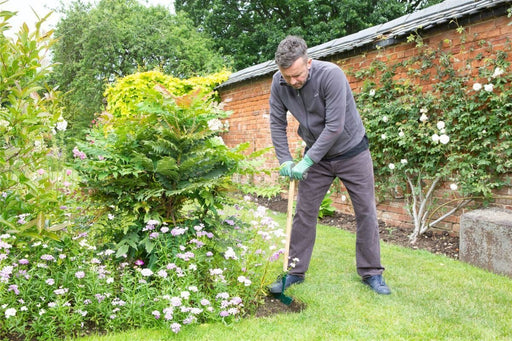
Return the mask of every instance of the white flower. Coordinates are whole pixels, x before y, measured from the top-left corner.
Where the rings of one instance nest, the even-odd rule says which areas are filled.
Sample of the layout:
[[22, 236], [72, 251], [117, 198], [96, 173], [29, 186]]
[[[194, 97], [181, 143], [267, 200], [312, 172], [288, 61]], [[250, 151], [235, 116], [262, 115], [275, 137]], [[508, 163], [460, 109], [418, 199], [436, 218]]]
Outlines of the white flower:
[[420, 110], [420, 113], [425, 114], [428, 112], [428, 109], [424, 107], [423, 106]]
[[162, 278], [167, 278], [168, 274], [164, 269], [162, 269], [158, 271], [157, 275]]
[[58, 131], [65, 131], [67, 127], [68, 123], [61, 115], [58, 120], [55, 126]]
[[234, 251], [231, 247], [228, 247], [228, 248], [225, 253], [224, 256], [225, 259], [231, 259], [229, 258], [236, 260], [237, 258], [237, 257]]
[[341, 201], [344, 202], [347, 200], [347, 197], [344, 195], [341, 196]]
[[401, 162], [404, 166], [405, 165], [408, 163], [407, 159], [401, 159], [400, 163]]
[[439, 140], [440, 138], [438, 134], [433, 134], [431, 138], [432, 138], [433, 142], [437, 142], [435, 143], [439, 142]]
[[484, 85], [484, 90], [488, 92], [492, 92], [494, 88], [494, 85], [491, 83]]
[[393, 163], [391, 163], [387, 166], [392, 170], [396, 169], [395, 168], [395, 164]]
[[450, 189], [454, 191], [456, 191], [458, 188], [457, 184], [453, 183], [451, 184], [450, 185]]
[[252, 284], [251, 280], [247, 278], [244, 276], [239, 276], [238, 278], [238, 282], [242, 283], [246, 286], [250, 286]]
[[147, 268], [146, 268], [142, 270], [141, 269], [141, 273], [144, 277], [148, 277], [152, 275], [153, 275], [153, 274], [152, 270], [151, 270]]
[[504, 70], [499, 67], [498, 67], [494, 70], [494, 74], [493, 72], [492, 78], [495, 78], [502, 75], [504, 72]]
[[482, 89], [482, 85], [479, 83], [474, 83], [473, 85], [473, 89], [474, 91], [478, 91]]
[[374, 96], [376, 92], [375, 89], [371, 89], [369, 92], [370, 97], [371, 96]]
[[7, 318], [15, 316], [17, 311], [16, 310], [15, 308], [9, 308], [5, 310], [5, 317]]
[[207, 122], [208, 126], [211, 131], [217, 131], [223, 128], [223, 126], [222, 122], [218, 119], [212, 119]]
[[438, 122], [437, 123], [437, 128], [441, 130], [445, 128], [445, 124], [444, 121], [440, 121]]
[[447, 144], [450, 140], [449, 136], [445, 134], [443, 134], [439, 137], [439, 141], [443, 144]]
[[383, 116], [382, 119], [383, 122], [387, 122], [388, 121], [388, 117], [387, 116]]
[[428, 116], [424, 113], [420, 116], [420, 121], [422, 122], [426, 122], [428, 120]]
[[398, 135], [400, 136], [398, 137], [404, 137], [405, 135], [405, 133], [401, 130], [400, 130]]
[[386, 134], [382, 134], [381, 137], [381, 139], [385, 140], [387, 138]]

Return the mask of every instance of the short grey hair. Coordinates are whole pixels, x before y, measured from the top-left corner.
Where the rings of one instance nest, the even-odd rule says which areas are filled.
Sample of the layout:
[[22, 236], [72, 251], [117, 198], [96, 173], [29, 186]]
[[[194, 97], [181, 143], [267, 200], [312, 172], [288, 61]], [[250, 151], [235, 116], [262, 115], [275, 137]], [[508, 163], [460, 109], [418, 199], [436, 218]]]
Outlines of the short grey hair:
[[288, 36], [280, 42], [277, 49], [275, 53], [275, 61], [278, 67], [286, 69], [290, 67], [297, 59], [302, 58], [306, 61], [308, 59], [307, 50], [307, 45], [305, 41], [301, 38], [297, 36]]

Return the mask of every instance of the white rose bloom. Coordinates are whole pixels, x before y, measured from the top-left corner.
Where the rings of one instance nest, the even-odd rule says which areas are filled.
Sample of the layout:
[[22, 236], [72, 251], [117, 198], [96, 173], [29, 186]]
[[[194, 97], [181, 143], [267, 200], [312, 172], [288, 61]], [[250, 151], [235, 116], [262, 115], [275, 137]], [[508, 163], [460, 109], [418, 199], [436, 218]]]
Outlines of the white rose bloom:
[[405, 135], [405, 133], [401, 130], [400, 130], [398, 135], [400, 136], [398, 137], [404, 137]]
[[438, 134], [433, 134], [431, 138], [432, 138], [433, 141], [437, 143], [438, 141], [439, 143], [440, 138]]
[[441, 121], [437, 122], [437, 128], [440, 129], [440, 130], [445, 128], [445, 124], [444, 121]]
[[473, 88], [474, 91], [478, 91], [482, 89], [482, 85], [479, 83], [474, 83]]
[[502, 75], [504, 72], [504, 70], [499, 67], [498, 67], [494, 70], [494, 74], [493, 72], [492, 78], [495, 78]]
[[422, 122], [426, 122], [428, 120], [428, 116], [424, 113], [420, 116], [420, 121]]
[[492, 92], [494, 88], [494, 85], [491, 83], [489, 84], [484, 85], [484, 90], [488, 92]]
[[457, 184], [453, 183], [451, 184], [450, 185], [450, 189], [454, 191], [458, 189], [458, 188]]
[[393, 163], [391, 163], [387, 166], [392, 170], [396, 169], [395, 168], [395, 164]]
[[404, 166], [405, 165], [408, 163], [407, 159], [401, 159], [400, 163], [401, 162]]
[[439, 141], [443, 144], [447, 144], [450, 140], [449, 136], [445, 134], [443, 134], [439, 137]]
[[381, 135], [381, 139], [384, 139], [382, 140], [386, 139], [387, 135], [386, 137], [386, 134], [383, 134]]
[[372, 96], [374, 96], [376, 92], [373, 88], [372, 90], [369, 91], [369, 95]]
[[382, 119], [383, 122], [387, 122], [388, 121], [388, 117], [387, 116], [383, 116]]

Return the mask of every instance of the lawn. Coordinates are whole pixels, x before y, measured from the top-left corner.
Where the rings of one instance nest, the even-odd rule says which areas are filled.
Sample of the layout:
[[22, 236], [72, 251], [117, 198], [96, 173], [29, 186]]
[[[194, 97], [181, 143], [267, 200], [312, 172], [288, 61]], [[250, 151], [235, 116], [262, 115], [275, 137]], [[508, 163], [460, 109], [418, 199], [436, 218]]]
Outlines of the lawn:
[[[507, 340], [512, 338], [512, 279], [485, 271], [453, 259], [420, 250], [415, 250], [382, 243], [382, 262], [386, 268], [385, 277], [393, 292], [388, 296], [379, 296], [362, 284], [355, 271], [355, 259], [354, 254], [355, 234], [329, 226], [319, 225], [316, 245], [311, 265], [305, 283], [286, 290], [287, 294], [305, 303], [308, 307], [300, 313], [281, 314], [263, 318], [247, 318], [229, 325], [219, 323], [215, 324], [186, 326], [177, 335], [167, 330], [137, 330], [109, 335], [85, 337], [79, 340], [117, 341], [126, 340], [336, 340]], [[274, 219], [284, 226], [286, 217], [282, 214], [276, 214]]]

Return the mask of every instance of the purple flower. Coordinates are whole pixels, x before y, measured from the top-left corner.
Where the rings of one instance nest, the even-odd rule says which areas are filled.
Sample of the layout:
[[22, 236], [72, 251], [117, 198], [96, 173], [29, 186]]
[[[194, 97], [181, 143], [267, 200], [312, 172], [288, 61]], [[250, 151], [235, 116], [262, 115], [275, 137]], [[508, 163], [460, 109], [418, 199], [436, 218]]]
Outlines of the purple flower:
[[40, 259], [48, 261], [55, 261], [55, 258], [51, 255], [45, 254], [41, 256]]
[[135, 261], [135, 265], [140, 266], [144, 265], [144, 264], [143, 260], [139, 260], [141, 259]]
[[222, 317], [226, 317], [229, 316], [229, 312], [225, 310], [222, 311], [218, 314]]
[[225, 222], [226, 223], [229, 225], [233, 226], [234, 224], [235, 226], [235, 222], [234, 221], [230, 219], [226, 219]]
[[8, 289], [8, 291], [13, 291], [17, 296], [20, 292], [17, 285], [10, 285]]
[[27, 259], [21, 259], [17, 262], [22, 265], [25, 265], [29, 264], [29, 260]]
[[80, 151], [76, 146], [73, 150], [73, 156], [76, 158], [80, 158], [82, 160], [88, 157], [86, 155], [85, 153]]

